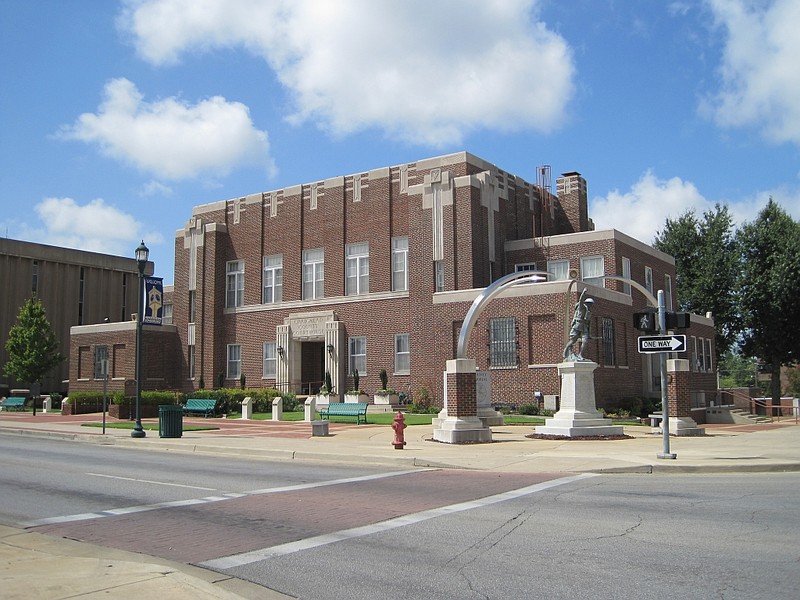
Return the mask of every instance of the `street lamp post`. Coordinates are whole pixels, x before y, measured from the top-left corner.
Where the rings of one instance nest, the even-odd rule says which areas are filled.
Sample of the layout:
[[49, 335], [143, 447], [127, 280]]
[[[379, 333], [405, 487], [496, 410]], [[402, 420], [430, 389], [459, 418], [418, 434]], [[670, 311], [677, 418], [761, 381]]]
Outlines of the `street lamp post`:
[[141, 364], [142, 330], [144, 303], [144, 273], [149, 257], [149, 250], [142, 241], [135, 251], [135, 256], [137, 263], [139, 275], [138, 278], [138, 299], [136, 341], [135, 366], [136, 393], [135, 412], [135, 424], [130, 437], [137, 438], [144, 438], [146, 434], [142, 427], [140, 414], [141, 394], [142, 387], [141, 382]]

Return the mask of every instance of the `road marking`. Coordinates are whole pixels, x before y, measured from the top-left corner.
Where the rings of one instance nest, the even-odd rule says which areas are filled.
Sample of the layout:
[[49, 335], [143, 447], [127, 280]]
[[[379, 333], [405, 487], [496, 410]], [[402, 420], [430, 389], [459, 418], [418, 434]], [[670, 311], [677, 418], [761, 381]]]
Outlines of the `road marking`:
[[[104, 510], [95, 512], [50, 517], [19, 523], [21, 528], [30, 528], [45, 525], [60, 524], [155, 510], [216, 502], [248, 496], [297, 491], [327, 486], [374, 480], [424, 471], [428, 469], [410, 469], [406, 470], [317, 482], [261, 489], [239, 493], [233, 492], [220, 495], [135, 506]], [[214, 488], [199, 488], [212, 490]]]
[[587, 473], [544, 482], [475, 500], [437, 508], [398, 517], [381, 522], [265, 548], [215, 559], [199, 563], [199, 566], [217, 570], [225, 570], [338, 542], [366, 536], [417, 523], [442, 516], [482, 507], [528, 495], [598, 475]]
[[140, 483], [145, 483], [168, 486], [195, 489], [207, 491], [217, 491], [216, 488], [203, 487], [172, 483], [150, 480], [125, 477], [95, 473], [86, 473], [86, 475], [98, 477], [130, 481]]

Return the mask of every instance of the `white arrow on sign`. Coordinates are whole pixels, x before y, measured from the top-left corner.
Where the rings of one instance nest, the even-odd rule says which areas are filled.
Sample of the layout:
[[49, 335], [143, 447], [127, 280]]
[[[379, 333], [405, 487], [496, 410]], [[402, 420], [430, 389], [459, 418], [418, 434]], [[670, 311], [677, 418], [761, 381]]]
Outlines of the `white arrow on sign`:
[[668, 335], [666, 336], [643, 336], [638, 338], [639, 346], [639, 352], [643, 353], [664, 352], [684, 352], [686, 349], [686, 335]]

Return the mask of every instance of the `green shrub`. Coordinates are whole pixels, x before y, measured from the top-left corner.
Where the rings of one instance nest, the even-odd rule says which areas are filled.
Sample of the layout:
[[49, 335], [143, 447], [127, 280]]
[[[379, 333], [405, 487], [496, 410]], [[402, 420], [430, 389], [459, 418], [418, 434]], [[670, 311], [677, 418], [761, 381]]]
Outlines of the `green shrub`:
[[539, 415], [539, 408], [537, 404], [521, 404], [518, 409], [518, 413], [521, 415]]

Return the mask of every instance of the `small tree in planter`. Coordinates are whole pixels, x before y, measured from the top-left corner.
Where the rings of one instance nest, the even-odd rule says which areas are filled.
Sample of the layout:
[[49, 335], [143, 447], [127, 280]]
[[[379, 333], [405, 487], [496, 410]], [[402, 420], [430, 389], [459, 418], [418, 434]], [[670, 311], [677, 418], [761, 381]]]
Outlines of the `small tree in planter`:
[[320, 404], [327, 404], [331, 402], [338, 402], [339, 400], [334, 391], [330, 372], [326, 370], [323, 384], [317, 397]]
[[381, 382], [381, 388], [375, 392], [375, 404], [399, 404], [399, 396], [396, 391], [388, 387], [388, 375], [385, 369], [381, 369], [379, 375]]
[[355, 403], [368, 402], [368, 398], [360, 388], [360, 376], [358, 371], [356, 368], [353, 372], [353, 388], [347, 391], [345, 395], [345, 402]]

